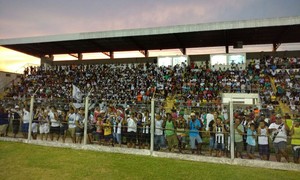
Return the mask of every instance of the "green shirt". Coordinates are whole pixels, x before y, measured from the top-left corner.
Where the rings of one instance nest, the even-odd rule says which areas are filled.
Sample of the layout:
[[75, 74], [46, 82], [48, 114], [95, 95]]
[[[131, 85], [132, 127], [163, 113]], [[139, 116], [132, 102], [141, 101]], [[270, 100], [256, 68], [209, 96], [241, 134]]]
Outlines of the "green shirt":
[[244, 127], [240, 124], [237, 128], [237, 129], [235, 129], [235, 142], [242, 142], [243, 140], [243, 136], [239, 134], [239, 132], [237, 130], [238, 128], [243, 134], [244, 132]]
[[[165, 128], [168, 130], [165, 130], [165, 134], [166, 136], [170, 136], [174, 134], [175, 134], [174, 130], [174, 126], [172, 121], [168, 122], [170, 121], [166, 121], [166, 123]], [[169, 130], [169, 129], [173, 129], [173, 130]]]

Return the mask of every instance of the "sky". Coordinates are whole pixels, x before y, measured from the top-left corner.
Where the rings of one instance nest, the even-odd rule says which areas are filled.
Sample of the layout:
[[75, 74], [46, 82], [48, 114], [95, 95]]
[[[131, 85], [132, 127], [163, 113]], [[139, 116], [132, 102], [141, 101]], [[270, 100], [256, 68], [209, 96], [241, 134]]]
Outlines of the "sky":
[[[0, 0], [0, 39], [51, 35], [58, 34], [101, 31], [142, 28], [201, 23], [244, 20], [270, 18], [296, 16], [300, 16], [300, 0], [202, 0], [113, 0], [109, 1], [99, 0]], [[3, 63], [8, 59], [21, 62], [25, 65], [31, 63], [32, 57], [24, 56], [0, 47], [0, 71], [3, 70]], [[34, 63], [39, 61], [35, 60]]]

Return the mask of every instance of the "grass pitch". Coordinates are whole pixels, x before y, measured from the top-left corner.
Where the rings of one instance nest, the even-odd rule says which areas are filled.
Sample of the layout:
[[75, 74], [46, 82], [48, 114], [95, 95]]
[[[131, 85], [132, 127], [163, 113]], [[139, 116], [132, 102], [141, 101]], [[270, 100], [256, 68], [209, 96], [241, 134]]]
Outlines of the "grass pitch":
[[272, 170], [268, 169], [244, 167], [220, 164], [216, 164], [197, 162], [152, 157], [121, 154], [88, 151], [49, 147], [9, 142], [0, 142], [0, 155], [1, 179], [81, 179], [161, 179], [252, 179], [299, 179], [300, 172], [290, 171]]

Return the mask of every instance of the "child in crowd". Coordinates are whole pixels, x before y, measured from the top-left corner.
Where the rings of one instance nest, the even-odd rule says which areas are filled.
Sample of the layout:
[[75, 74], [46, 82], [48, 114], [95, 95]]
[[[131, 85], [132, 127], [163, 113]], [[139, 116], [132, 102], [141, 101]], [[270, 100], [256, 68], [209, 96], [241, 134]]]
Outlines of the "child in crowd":
[[258, 136], [258, 142], [259, 154], [262, 160], [269, 160], [270, 152], [269, 148], [268, 135], [269, 135], [268, 130], [268, 126], [267, 128], [266, 123], [263, 119], [261, 122], [260, 120], [259, 126], [257, 130]]
[[101, 142], [103, 138], [103, 125], [101, 116], [99, 116], [97, 117], [96, 128], [96, 132], [97, 136], [98, 144], [101, 145]]
[[247, 145], [247, 154], [249, 158], [249, 159], [253, 159], [255, 158], [254, 154], [256, 145], [256, 133], [257, 135], [255, 128], [255, 124], [253, 123], [251, 123], [248, 128], [247, 131], [247, 141], [246, 139]]
[[224, 140], [224, 134], [225, 130], [224, 125], [222, 122], [222, 121], [221, 117], [217, 117], [217, 118], [216, 122], [214, 126], [215, 138], [215, 145], [216, 153], [216, 157], [220, 157], [223, 156], [224, 149], [225, 145]]
[[112, 129], [111, 123], [109, 119], [107, 119], [106, 118], [105, 123], [103, 123], [104, 134], [105, 144], [107, 145], [112, 144], [110, 145], [114, 146], [113, 142]]

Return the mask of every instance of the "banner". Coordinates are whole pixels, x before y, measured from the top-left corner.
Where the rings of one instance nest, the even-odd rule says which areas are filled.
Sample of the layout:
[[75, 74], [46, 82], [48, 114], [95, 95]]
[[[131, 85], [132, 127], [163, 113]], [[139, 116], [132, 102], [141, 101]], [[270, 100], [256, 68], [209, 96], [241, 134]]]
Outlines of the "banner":
[[73, 85], [72, 97], [77, 101], [82, 101], [82, 94], [80, 90], [77, 86]]

